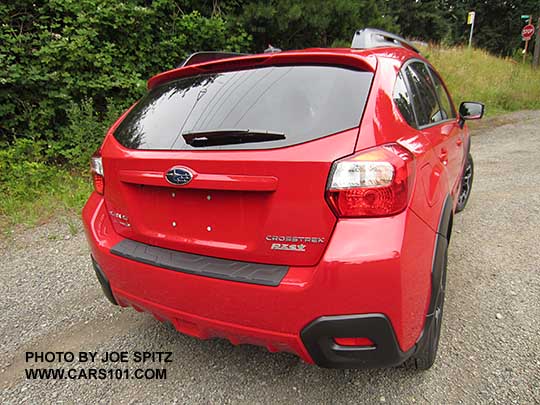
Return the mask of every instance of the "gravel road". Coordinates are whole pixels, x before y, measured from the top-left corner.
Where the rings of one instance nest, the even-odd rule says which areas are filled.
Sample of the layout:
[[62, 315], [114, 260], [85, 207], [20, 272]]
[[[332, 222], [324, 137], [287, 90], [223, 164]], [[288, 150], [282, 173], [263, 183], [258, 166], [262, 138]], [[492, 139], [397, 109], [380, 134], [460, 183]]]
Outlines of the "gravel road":
[[[439, 357], [434, 368], [422, 374], [401, 368], [382, 370], [326, 370], [305, 364], [293, 355], [268, 353], [265, 349], [249, 346], [235, 347], [223, 340], [201, 341], [177, 333], [171, 325], [161, 323], [148, 315], [112, 306], [103, 297], [90, 265], [89, 254], [79, 220], [75, 218], [63, 218], [30, 230], [19, 230], [0, 242], [0, 382], [2, 403], [37, 402], [88, 402], [271, 403], [275, 402], [334, 403], [540, 403], [540, 132], [540, 115], [539, 111], [516, 113], [490, 120], [475, 131], [472, 150], [475, 158], [475, 184], [467, 209], [455, 218], [454, 233], [450, 249], [447, 298]], [[105, 351], [173, 351], [173, 362], [167, 365], [167, 380], [26, 380], [24, 369], [51, 366], [24, 362], [27, 351]], [[84, 368], [84, 364], [59, 362], [52, 366]]]

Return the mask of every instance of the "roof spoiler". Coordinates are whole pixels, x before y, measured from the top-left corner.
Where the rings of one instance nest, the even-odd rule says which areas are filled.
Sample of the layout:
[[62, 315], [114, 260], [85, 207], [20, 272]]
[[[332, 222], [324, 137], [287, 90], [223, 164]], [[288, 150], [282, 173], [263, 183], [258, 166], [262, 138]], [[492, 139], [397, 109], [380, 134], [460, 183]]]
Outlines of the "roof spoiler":
[[407, 48], [417, 53], [421, 52], [412, 43], [397, 35], [381, 30], [370, 28], [364, 28], [366, 29], [357, 30], [354, 35], [351, 46], [351, 48], [358, 49], [366, 49], [391, 46]]
[[176, 67], [178, 68], [201, 63], [222, 59], [245, 56], [250, 54], [244, 53], [227, 52], [213, 51], [202, 51], [200, 52], [195, 52], [190, 55], [181, 63]]

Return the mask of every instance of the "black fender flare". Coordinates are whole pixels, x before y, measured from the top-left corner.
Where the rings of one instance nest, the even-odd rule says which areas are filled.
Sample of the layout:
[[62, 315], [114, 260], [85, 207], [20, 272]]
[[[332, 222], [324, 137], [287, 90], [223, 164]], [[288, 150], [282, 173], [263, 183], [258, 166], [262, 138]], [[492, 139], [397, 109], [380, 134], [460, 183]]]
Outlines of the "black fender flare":
[[442, 272], [447, 260], [446, 253], [450, 239], [453, 219], [453, 198], [448, 194], [444, 202], [438, 225], [432, 262], [431, 281], [431, 292], [432, 290], [427, 316], [431, 317], [435, 308], [435, 304], [437, 300], [437, 294], [441, 282]]
[[462, 167], [460, 179], [463, 175], [466, 167], [467, 165], [468, 157], [470, 152], [472, 140], [471, 142], [471, 137], [469, 134], [468, 139], [468, 140], [465, 146], [464, 151], [464, 158], [462, 163]]
[[447, 250], [452, 229], [453, 211], [453, 200], [450, 195], [447, 195], [442, 209], [436, 234], [432, 263], [431, 276], [431, 295], [428, 309], [426, 315], [425, 324], [416, 346], [416, 350], [418, 350], [427, 343], [424, 338], [429, 330], [432, 323], [440, 285], [442, 276], [442, 271], [446, 265], [447, 257]]

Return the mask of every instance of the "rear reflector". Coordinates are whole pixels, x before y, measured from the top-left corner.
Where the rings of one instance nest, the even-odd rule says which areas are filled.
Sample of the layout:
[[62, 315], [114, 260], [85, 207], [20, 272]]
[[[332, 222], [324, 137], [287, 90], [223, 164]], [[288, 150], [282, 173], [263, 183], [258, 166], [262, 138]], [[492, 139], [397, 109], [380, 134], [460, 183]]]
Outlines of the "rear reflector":
[[95, 173], [92, 174], [94, 188], [97, 193], [103, 195], [104, 191], [104, 180], [103, 176], [101, 176]]
[[414, 160], [412, 153], [398, 144], [388, 144], [367, 150], [341, 160], [334, 162], [329, 178], [326, 195], [329, 204], [338, 217], [376, 217], [394, 215], [404, 210], [408, 203], [414, 172], [413, 168]]
[[334, 340], [336, 344], [343, 346], [356, 346], [371, 347], [375, 346], [374, 342], [370, 339], [365, 337], [339, 338], [335, 337]]

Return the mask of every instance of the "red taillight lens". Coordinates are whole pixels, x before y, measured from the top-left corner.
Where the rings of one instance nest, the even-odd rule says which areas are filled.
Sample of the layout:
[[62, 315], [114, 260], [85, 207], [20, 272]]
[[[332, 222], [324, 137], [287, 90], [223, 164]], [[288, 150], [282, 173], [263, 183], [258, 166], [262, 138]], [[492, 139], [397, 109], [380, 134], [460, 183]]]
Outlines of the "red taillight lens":
[[361, 152], [353, 156], [334, 162], [327, 187], [327, 199], [331, 207], [339, 217], [377, 217], [397, 214], [406, 208], [412, 186], [414, 172], [413, 168], [414, 158], [411, 152], [397, 144], [387, 144]]
[[335, 337], [334, 340], [338, 345], [345, 346], [354, 346], [371, 347], [375, 346], [374, 342], [370, 339], [365, 337], [339, 338]]
[[91, 157], [91, 170], [94, 188], [97, 193], [103, 195], [104, 193], [104, 175], [103, 170], [102, 159], [100, 155], [97, 153]]

